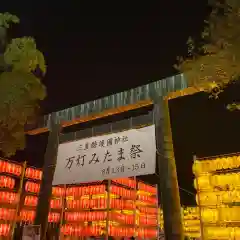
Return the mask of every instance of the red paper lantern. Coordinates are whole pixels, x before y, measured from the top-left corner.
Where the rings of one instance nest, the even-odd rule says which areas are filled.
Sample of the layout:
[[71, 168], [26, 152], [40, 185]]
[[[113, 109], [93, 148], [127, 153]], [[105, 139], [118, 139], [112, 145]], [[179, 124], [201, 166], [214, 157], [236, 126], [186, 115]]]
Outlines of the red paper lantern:
[[60, 213], [58, 213], [50, 212], [48, 216], [48, 222], [56, 223], [60, 221]]
[[146, 184], [139, 182], [138, 185], [138, 189], [143, 191], [148, 192], [155, 195], [157, 194], [157, 188], [155, 187], [150, 186]]
[[0, 236], [5, 236], [5, 237], [9, 235], [10, 231], [10, 224], [0, 224]]
[[0, 197], [0, 201], [1, 203], [16, 204], [19, 202], [19, 194], [11, 192], [1, 192]]
[[0, 187], [4, 188], [8, 188], [13, 189], [15, 184], [15, 179], [10, 177], [4, 176], [0, 176]]
[[38, 201], [38, 197], [34, 196], [26, 196], [24, 200], [24, 205], [29, 206], [37, 206]]
[[0, 208], [0, 219], [3, 220], [13, 220], [15, 216], [16, 211], [15, 210], [15, 209]]
[[94, 185], [92, 186], [75, 187], [71, 187], [67, 188], [66, 193], [67, 196], [72, 196], [77, 197], [85, 195], [88, 195], [101, 194], [105, 193], [105, 185]]
[[31, 168], [27, 168], [25, 172], [25, 177], [33, 179], [40, 180], [42, 179], [42, 171], [37, 169]]
[[52, 190], [52, 195], [54, 196], [61, 197], [65, 195], [65, 189], [61, 187], [53, 187]]
[[20, 165], [11, 163], [6, 161], [0, 160], [0, 172], [8, 173], [11, 174], [15, 175], [20, 176], [22, 172], [22, 166]]
[[34, 221], [36, 212], [32, 210], [21, 210], [20, 215], [20, 220], [23, 221], [28, 222], [32, 222]]
[[25, 191], [35, 193], [39, 193], [40, 189], [40, 184], [28, 181], [27, 181], [25, 185]]
[[122, 185], [124, 185], [132, 188], [136, 188], [136, 181], [132, 179], [126, 178], [120, 178], [122, 179], [117, 179], [113, 180], [113, 181]]
[[61, 199], [52, 199], [50, 203], [50, 207], [54, 209], [60, 209], [62, 207], [62, 203]]

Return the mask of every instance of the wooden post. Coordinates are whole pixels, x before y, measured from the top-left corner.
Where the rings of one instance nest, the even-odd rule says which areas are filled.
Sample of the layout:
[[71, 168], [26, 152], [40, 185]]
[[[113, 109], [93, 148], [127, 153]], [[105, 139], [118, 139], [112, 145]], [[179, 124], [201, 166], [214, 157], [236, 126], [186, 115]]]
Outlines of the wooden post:
[[183, 231], [180, 200], [178, 182], [177, 178], [177, 174], [173, 148], [171, 127], [169, 109], [168, 104], [168, 100], [161, 99], [158, 103], [155, 103], [154, 108], [154, 114], [156, 131], [157, 157], [158, 174], [160, 178], [160, 182], [161, 200], [163, 208], [164, 227], [165, 239], [168, 240], [183, 240], [184, 236]]
[[[199, 212], [200, 228], [200, 232], [201, 240], [202, 240], [206, 239], [204, 237], [204, 230], [202, 218], [202, 211], [200, 199], [199, 192], [198, 177], [199, 176], [195, 176], [196, 178], [197, 197], [198, 203]], [[193, 160], [195, 164], [196, 159], [196, 155], [194, 155]]]
[[13, 239], [14, 235], [14, 233], [16, 225], [19, 215], [21, 208], [21, 204], [24, 203], [24, 199], [21, 199], [24, 197], [22, 196], [23, 186], [24, 181], [26, 166], [27, 166], [27, 162], [25, 160], [22, 167], [22, 172], [20, 180], [20, 185], [18, 191], [20, 201], [18, 203], [16, 209], [14, 220], [12, 225], [11, 234], [11, 239]]
[[56, 113], [52, 113], [51, 118], [51, 123], [50, 130], [48, 138], [48, 142], [44, 158], [43, 174], [42, 179], [37, 208], [35, 221], [35, 225], [41, 225], [41, 240], [45, 240], [46, 236], [48, 220], [48, 215], [50, 207], [50, 203], [52, 192], [52, 183], [56, 164], [59, 138], [59, 135], [61, 131], [61, 126], [57, 119]]
[[156, 205], [157, 211], [157, 239], [159, 239], [160, 229], [160, 219], [159, 204], [158, 189], [158, 184], [155, 185], [155, 186], [157, 190], [157, 195], [156, 193], [157, 201]]
[[136, 224], [137, 220], [137, 194], [138, 190], [137, 187], [138, 189], [137, 183], [137, 179], [135, 175], [134, 180], [136, 184], [134, 189], [135, 193], [134, 206], [134, 236], [132, 237], [137, 238], [137, 235], [138, 225]]
[[59, 234], [59, 240], [63, 239], [62, 238], [61, 233], [61, 228], [64, 222], [64, 216], [66, 205], [66, 190], [67, 188], [65, 183], [64, 188], [64, 195], [61, 197], [62, 205], [61, 213], [60, 218], [59, 232], [58, 236]]
[[107, 180], [107, 212], [106, 227], [106, 235], [105, 239], [108, 240], [109, 234], [109, 226], [110, 210], [110, 192], [111, 180]]

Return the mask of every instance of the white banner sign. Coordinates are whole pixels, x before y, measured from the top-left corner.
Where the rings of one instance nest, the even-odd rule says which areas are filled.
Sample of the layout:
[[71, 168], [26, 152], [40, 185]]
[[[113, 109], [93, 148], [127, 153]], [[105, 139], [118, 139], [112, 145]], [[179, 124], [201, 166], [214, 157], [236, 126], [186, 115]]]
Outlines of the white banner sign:
[[96, 181], [108, 179], [144, 175], [155, 173], [156, 154], [155, 125], [150, 126], [138, 129], [132, 129], [127, 131], [89, 138], [71, 142], [64, 143], [59, 145], [58, 152], [56, 169], [54, 174], [53, 185], [66, 184], [72, 184]]

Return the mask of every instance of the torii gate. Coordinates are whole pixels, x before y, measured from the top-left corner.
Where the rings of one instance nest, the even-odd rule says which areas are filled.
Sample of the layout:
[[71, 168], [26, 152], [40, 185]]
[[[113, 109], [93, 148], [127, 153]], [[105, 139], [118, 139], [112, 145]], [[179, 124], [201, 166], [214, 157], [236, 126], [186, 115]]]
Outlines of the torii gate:
[[161, 201], [163, 205], [165, 238], [168, 240], [183, 240], [183, 230], [181, 218], [181, 212], [179, 192], [174, 154], [168, 103], [169, 99], [191, 94], [197, 92], [197, 90], [188, 86], [187, 82], [182, 74], [167, 78], [126, 91], [109, 96], [57, 112], [46, 115], [34, 126], [28, 127], [27, 134], [34, 135], [45, 132], [50, 131], [48, 141], [45, 157], [43, 172], [44, 172], [39, 198], [39, 202], [35, 224], [42, 224], [42, 234], [44, 240], [46, 233], [46, 226], [48, 213], [49, 209], [46, 200], [49, 201], [51, 194], [51, 184], [56, 163], [56, 158], [59, 136], [62, 128], [73, 125], [125, 112], [130, 110], [137, 109], [147, 106], [154, 105], [155, 119], [157, 146], [158, 152], [157, 157], [158, 167], [158, 173], [160, 177]]

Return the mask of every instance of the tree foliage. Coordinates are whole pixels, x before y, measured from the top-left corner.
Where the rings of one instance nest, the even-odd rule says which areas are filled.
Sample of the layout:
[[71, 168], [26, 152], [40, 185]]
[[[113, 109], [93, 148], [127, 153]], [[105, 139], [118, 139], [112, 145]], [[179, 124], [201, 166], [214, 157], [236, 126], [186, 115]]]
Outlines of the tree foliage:
[[[185, 74], [191, 87], [194, 87], [198, 91], [202, 91], [202, 90], [211, 92], [211, 96], [217, 98], [220, 92], [229, 84], [231, 84], [239, 78], [240, 68], [240, 10], [240, 0], [213, 0], [209, 3], [212, 10], [208, 18], [205, 22], [205, 26], [200, 38], [200, 40], [192, 37], [189, 38], [187, 43], [188, 47], [188, 53], [187, 57], [177, 57], [178, 62], [175, 66], [177, 69]], [[236, 103], [231, 107], [239, 108]]]
[[24, 127], [28, 120], [33, 118], [39, 105], [39, 101], [44, 99], [46, 94], [45, 88], [41, 81], [39, 72], [45, 75], [46, 67], [44, 57], [42, 53], [36, 48], [36, 44], [34, 39], [30, 37], [15, 38], [8, 41], [6, 33], [11, 23], [19, 23], [19, 19], [15, 16], [8, 13], [0, 14], [0, 150], [7, 156], [13, 155], [19, 149], [24, 149], [25, 145], [25, 134]]

